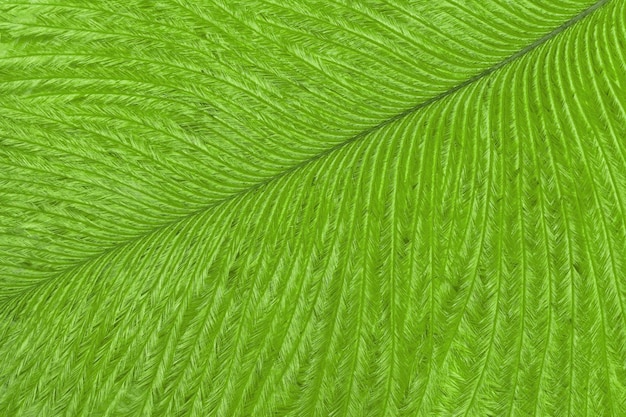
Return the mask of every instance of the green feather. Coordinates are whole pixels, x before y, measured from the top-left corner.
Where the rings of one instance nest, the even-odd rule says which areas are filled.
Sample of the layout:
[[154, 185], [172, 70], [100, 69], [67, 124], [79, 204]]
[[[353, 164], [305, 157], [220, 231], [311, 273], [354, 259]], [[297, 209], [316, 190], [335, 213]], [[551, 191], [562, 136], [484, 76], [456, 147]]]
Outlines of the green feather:
[[255, 416], [626, 416], [626, 2], [622, 0], [226, 0], [44, 0], [0, 1], [0, 416]]

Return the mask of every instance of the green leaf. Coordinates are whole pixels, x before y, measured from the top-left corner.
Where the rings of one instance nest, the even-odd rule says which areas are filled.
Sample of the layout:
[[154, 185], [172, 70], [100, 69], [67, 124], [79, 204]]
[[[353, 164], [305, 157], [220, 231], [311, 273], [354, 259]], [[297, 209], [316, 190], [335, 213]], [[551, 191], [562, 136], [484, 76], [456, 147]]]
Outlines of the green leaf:
[[626, 411], [626, 3], [622, 0], [233, 0], [63, 0], [0, 1], [0, 416], [619, 416]]

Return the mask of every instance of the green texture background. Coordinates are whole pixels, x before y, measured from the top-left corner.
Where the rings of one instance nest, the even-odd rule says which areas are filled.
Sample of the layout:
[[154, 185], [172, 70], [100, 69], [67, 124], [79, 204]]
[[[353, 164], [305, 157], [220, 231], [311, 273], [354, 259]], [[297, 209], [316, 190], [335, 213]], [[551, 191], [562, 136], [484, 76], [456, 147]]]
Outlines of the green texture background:
[[255, 416], [626, 416], [626, 2], [622, 0], [180, 0], [0, 1], [0, 416]]

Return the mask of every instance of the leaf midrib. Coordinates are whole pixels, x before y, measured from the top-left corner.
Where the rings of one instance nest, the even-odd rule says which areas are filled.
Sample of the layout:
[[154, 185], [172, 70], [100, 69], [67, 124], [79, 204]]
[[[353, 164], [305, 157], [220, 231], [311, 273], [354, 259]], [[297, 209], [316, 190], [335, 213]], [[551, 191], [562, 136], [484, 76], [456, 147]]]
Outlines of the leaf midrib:
[[117, 243], [97, 253], [87, 257], [78, 262], [69, 265], [65, 268], [54, 273], [46, 279], [42, 279], [27, 287], [13, 293], [0, 296], [0, 303], [17, 296], [36, 289], [73, 270], [77, 269], [90, 262], [103, 257], [112, 252], [122, 248], [174, 225], [179, 224], [189, 219], [228, 202], [254, 192], [268, 185], [325, 157], [338, 151], [346, 146], [413, 114], [420, 110], [429, 106], [486, 77], [539, 47], [599, 9], [611, 0], [600, 0], [540, 38], [508, 57], [477, 74], [441, 93], [432, 97], [369, 128], [323, 151], [253, 185], [207, 205], [178, 218], [146, 231], [131, 238]]

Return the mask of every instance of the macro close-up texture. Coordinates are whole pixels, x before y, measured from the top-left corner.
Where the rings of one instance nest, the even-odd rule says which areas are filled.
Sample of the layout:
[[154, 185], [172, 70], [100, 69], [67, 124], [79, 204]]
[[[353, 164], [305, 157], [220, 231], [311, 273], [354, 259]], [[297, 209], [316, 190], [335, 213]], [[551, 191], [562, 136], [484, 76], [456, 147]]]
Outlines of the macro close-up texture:
[[321, 416], [626, 416], [626, 0], [0, 0], [0, 417], [112, 416]]

